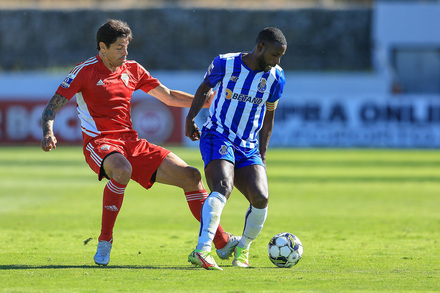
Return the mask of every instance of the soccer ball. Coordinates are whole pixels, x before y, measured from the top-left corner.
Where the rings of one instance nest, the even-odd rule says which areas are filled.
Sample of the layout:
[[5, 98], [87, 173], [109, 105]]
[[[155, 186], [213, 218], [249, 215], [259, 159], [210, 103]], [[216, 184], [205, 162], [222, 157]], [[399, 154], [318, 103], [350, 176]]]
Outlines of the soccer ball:
[[302, 257], [303, 253], [303, 247], [301, 242], [298, 237], [288, 232], [276, 234], [269, 242], [268, 247], [268, 255], [273, 264], [281, 268], [289, 268], [297, 264]]

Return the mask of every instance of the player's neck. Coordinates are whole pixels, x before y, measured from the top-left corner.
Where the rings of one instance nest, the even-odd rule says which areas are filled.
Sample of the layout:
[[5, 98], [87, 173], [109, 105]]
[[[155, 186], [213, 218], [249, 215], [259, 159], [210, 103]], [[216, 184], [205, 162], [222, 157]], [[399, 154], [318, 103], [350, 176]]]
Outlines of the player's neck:
[[251, 53], [247, 52], [243, 52], [241, 58], [243, 63], [250, 69], [254, 71], [256, 71], [255, 60], [255, 55], [254, 57], [251, 51]]
[[104, 54], [101, 53], [103, 52], [99, 52], [99, 57], [104, 65], [112, 72], [115, 72], [117, 70], [119, 66], [114, 65], [106, 58]]

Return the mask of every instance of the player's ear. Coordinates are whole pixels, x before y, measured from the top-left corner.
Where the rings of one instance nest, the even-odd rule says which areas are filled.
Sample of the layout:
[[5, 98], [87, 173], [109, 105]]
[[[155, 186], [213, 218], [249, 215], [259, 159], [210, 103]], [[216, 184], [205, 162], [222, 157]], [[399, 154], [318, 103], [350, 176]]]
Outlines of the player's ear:
[[257, 44], [257, 49], [256, 47], [258, 55], [261, 55], [264, 51], [265, 47], [264, 43], [261, 42]]
[[99, 47], [101, 51], [104, 50], [108, 49], [107, 48], [107, 47], [104, 42], [99, 42]]

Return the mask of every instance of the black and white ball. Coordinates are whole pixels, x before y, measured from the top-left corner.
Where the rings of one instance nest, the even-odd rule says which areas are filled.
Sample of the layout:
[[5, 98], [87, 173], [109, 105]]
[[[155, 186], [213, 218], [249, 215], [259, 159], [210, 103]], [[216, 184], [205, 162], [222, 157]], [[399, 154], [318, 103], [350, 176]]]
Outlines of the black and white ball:
[[283, 232], [276, 235], [269, 241], [268, 248], [268, 255], [273, 264], [281, 268], [289, 268], [297, 264], [302, 257], [303, 253], [303, 247], [301, 242], [299, 238], [292, 234], [287, 232]]

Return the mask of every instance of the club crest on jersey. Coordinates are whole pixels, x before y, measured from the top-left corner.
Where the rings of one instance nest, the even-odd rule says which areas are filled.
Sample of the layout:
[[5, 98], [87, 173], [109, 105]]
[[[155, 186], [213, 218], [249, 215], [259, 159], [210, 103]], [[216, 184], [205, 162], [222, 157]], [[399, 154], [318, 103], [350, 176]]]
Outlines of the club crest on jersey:
[[231, 75], [230, 80], [230, 81], [235, 82], [237, 82], [239, 78], [238, 76]]
[[260, 82], [257, 87], [258, 91], [259, 92], [264, 93], [265, 89], [266, 91], [267, 85], [267, 80], [263, 78], [261, 78]]
[[123, 73], [122, 75], [121, 73], [121, 78], [125, 85], [126, 86], [128, 87], [129, 77], [127, 73]]
[[61, 84], [62, 87], [65, 88], [69, 88], [71, 83], [73, 80], [74, 76], [70, 74], [64, 79], [64, 80]]
[[220, 149], [219, 148], [219, 153], [222, 155], [226, 155], [228, 152], [228, 147], [226, 145], [222, 145]]
[[101, 150], [104, 151], [109, 151], [110, 150], [110, 146], [108, 145], [103, 145], [102, 147], [101, 145]]

